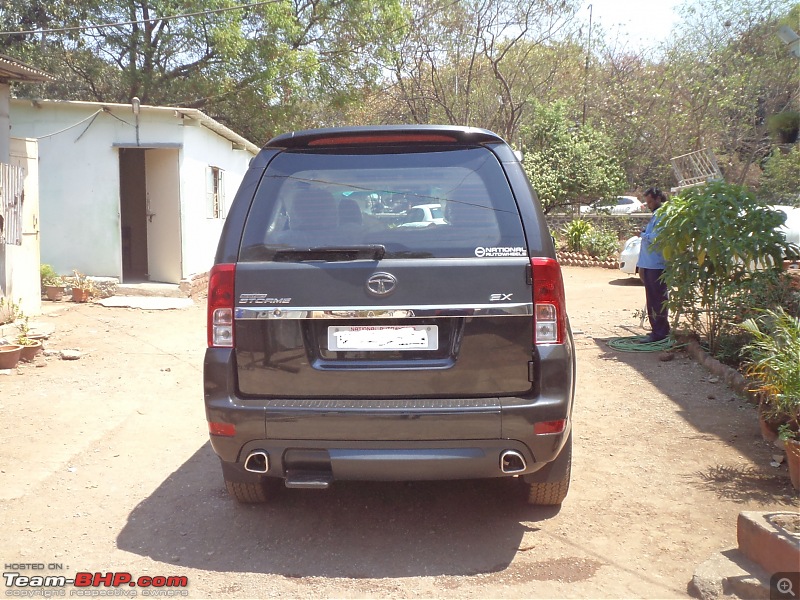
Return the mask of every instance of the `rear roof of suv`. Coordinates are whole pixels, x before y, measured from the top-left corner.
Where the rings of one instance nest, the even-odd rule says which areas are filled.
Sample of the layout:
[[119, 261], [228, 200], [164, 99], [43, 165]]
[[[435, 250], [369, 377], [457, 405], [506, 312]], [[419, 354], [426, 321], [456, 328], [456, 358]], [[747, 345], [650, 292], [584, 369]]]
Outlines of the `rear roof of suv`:
[[[274, 137], [264, 147], [288, 148], [311, 147], [363, 144], [368, 142], [375, 143], [395, 143], [400, 142], [476, 144], [493, 143], [505, 143], [503, 139], [493, 132], [478, 128], [455, 126], [429, 125], [387, 125], [383, 126], [360, 126], [296, 131]], [[359, 137], [371, 139], [359, 139]]]

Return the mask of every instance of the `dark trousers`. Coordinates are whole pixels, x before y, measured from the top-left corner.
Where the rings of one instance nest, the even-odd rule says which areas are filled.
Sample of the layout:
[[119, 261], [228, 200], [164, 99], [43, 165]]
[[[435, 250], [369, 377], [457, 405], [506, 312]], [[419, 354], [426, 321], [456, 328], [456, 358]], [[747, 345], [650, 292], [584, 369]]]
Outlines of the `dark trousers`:
[[663, 269], [653, 269], [639, 268], [640, 277], [645, 287], [647, 312], [652, 331], [651, 335], [653, 340], [659, 340], [668, 336], [670, 331], [666, 302], [668, 297], [668, 292], [667, 287], [662, 279]]

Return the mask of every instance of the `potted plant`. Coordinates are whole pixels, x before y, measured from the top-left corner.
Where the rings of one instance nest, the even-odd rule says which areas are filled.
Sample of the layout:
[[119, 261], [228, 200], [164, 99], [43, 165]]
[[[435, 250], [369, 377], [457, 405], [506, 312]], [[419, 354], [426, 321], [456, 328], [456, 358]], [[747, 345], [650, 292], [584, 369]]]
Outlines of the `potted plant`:
[[44, 287], [46, 297], [52, 301], [62, 301], [66, 288], [64, 278], [56, 274], [57, 275], [50, 275], [43, 279], [42, 283]]
[[87, 302], [92, 297], [93, 297], [96, 291], [94, 284], [86, 275], [75, 269], [73, 271], [74, 276], [71, 281], [72, 293], [72, 300], [75, 302]]
[[760, 317], [748, 319], [740, 326], [751, 335], [753, 340], [744, 347], [748, 357], [747, 374], [755, 380], [762, 397], [761, 410], [766, 421], [776, 426], [786, 451], [791, 473], [794, 467], [793, 485], [800, 486], [800, 478], [796, 471], [800, 462], [800, 360], [800, 319], [789, 314], [781, 307], [774, 310], [765, 310]]
[[800, 433], [798, 430], [798, 422], [790, 423], [782, 425], [779, 429], [779, 434], [780, 438], [783, 442], [787, 458], [787, 464], [792, 485], [796, 489], [800, 490]]
[[19, 334], [16, 341], [18, 345], [22, 346], [20, 354], [20, 359], [24, 362], [32, 362], [37, 354], [42, 351], [43, 345], [40, 339], [36, 339], [30, 328], [28, 316], [20, 315], [20, 319], [16, 324]]
[[2, 344], [0, 347], [0, 370], [12, 369], [16, 367], [19, 361], [22, 349], [22, 346], [17, 344]]
[[19, 305], [10, 298], [0, 296], [0, 325], [13, 322], [19, 313]]

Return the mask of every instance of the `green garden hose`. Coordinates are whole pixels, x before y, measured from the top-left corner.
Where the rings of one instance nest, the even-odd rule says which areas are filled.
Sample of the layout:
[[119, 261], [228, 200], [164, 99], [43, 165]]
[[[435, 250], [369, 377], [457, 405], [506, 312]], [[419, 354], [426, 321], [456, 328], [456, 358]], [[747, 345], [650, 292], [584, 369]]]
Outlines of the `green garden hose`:
[[674, 339], [668, 338], [653, 342], [647, 342], [647, 336], [630, 336], [628, 337], [620, 337], [612, 338], [607, 341], [607, 345], [613, 349], [625, 352], [654, 352], [665, 351], [676, 347]]

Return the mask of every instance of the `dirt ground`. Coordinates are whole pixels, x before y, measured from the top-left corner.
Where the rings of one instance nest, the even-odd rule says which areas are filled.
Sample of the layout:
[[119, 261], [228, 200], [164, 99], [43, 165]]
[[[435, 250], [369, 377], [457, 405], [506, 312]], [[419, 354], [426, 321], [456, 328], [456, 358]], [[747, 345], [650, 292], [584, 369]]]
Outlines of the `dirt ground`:
[[[0, 377], [0, 416], [4, 428], [0, 448], [0, 556], [6, 572], [73, 577], [76, 572], [127, 572], [134, 576], [187, 576], [189, 598], [339, 597], [538, 598], [683, 598], [695, 568], [713, 553], [736, 545], [736, 516], [743, 510], [798, 509], [785, 467], [769, 466], [773, 450], [759, 435], [755, 410], [682, 352], [671, 362], [660, 362], [658, 354], [620, 353], [606, 347], [607, 337], [643, 333], [634, 312], [644, 306], [644, 288], [616, 271], [566, 267], [567, 302], [578, 351], [578, 387], [574, 419], [575, 442], [572, 488], [560, 510], [526, 507], [515, 480], [415, 483], [337, 483], [328, 491], [284, 490], [270, 506], [240, 507], [225, 493], [217, 460], [209, 446], [202, 401], [202, 360], [205, 344], [205, 309], [201, 303], [183, 310], [145, 310], [50, 302], [38, 320], [56, 327], [47, 349], [79, 349], [83, 356], [75, 362], [52, 356]], [[146, 595], [153, 588], [100, 588], [89, 591]], [[44, 570], [18, 570], [28, 564], [44, 565]], [[6, 596], [31, 589], [6, 588]], [[86, 590], [67, 586], [66, 596]]]

